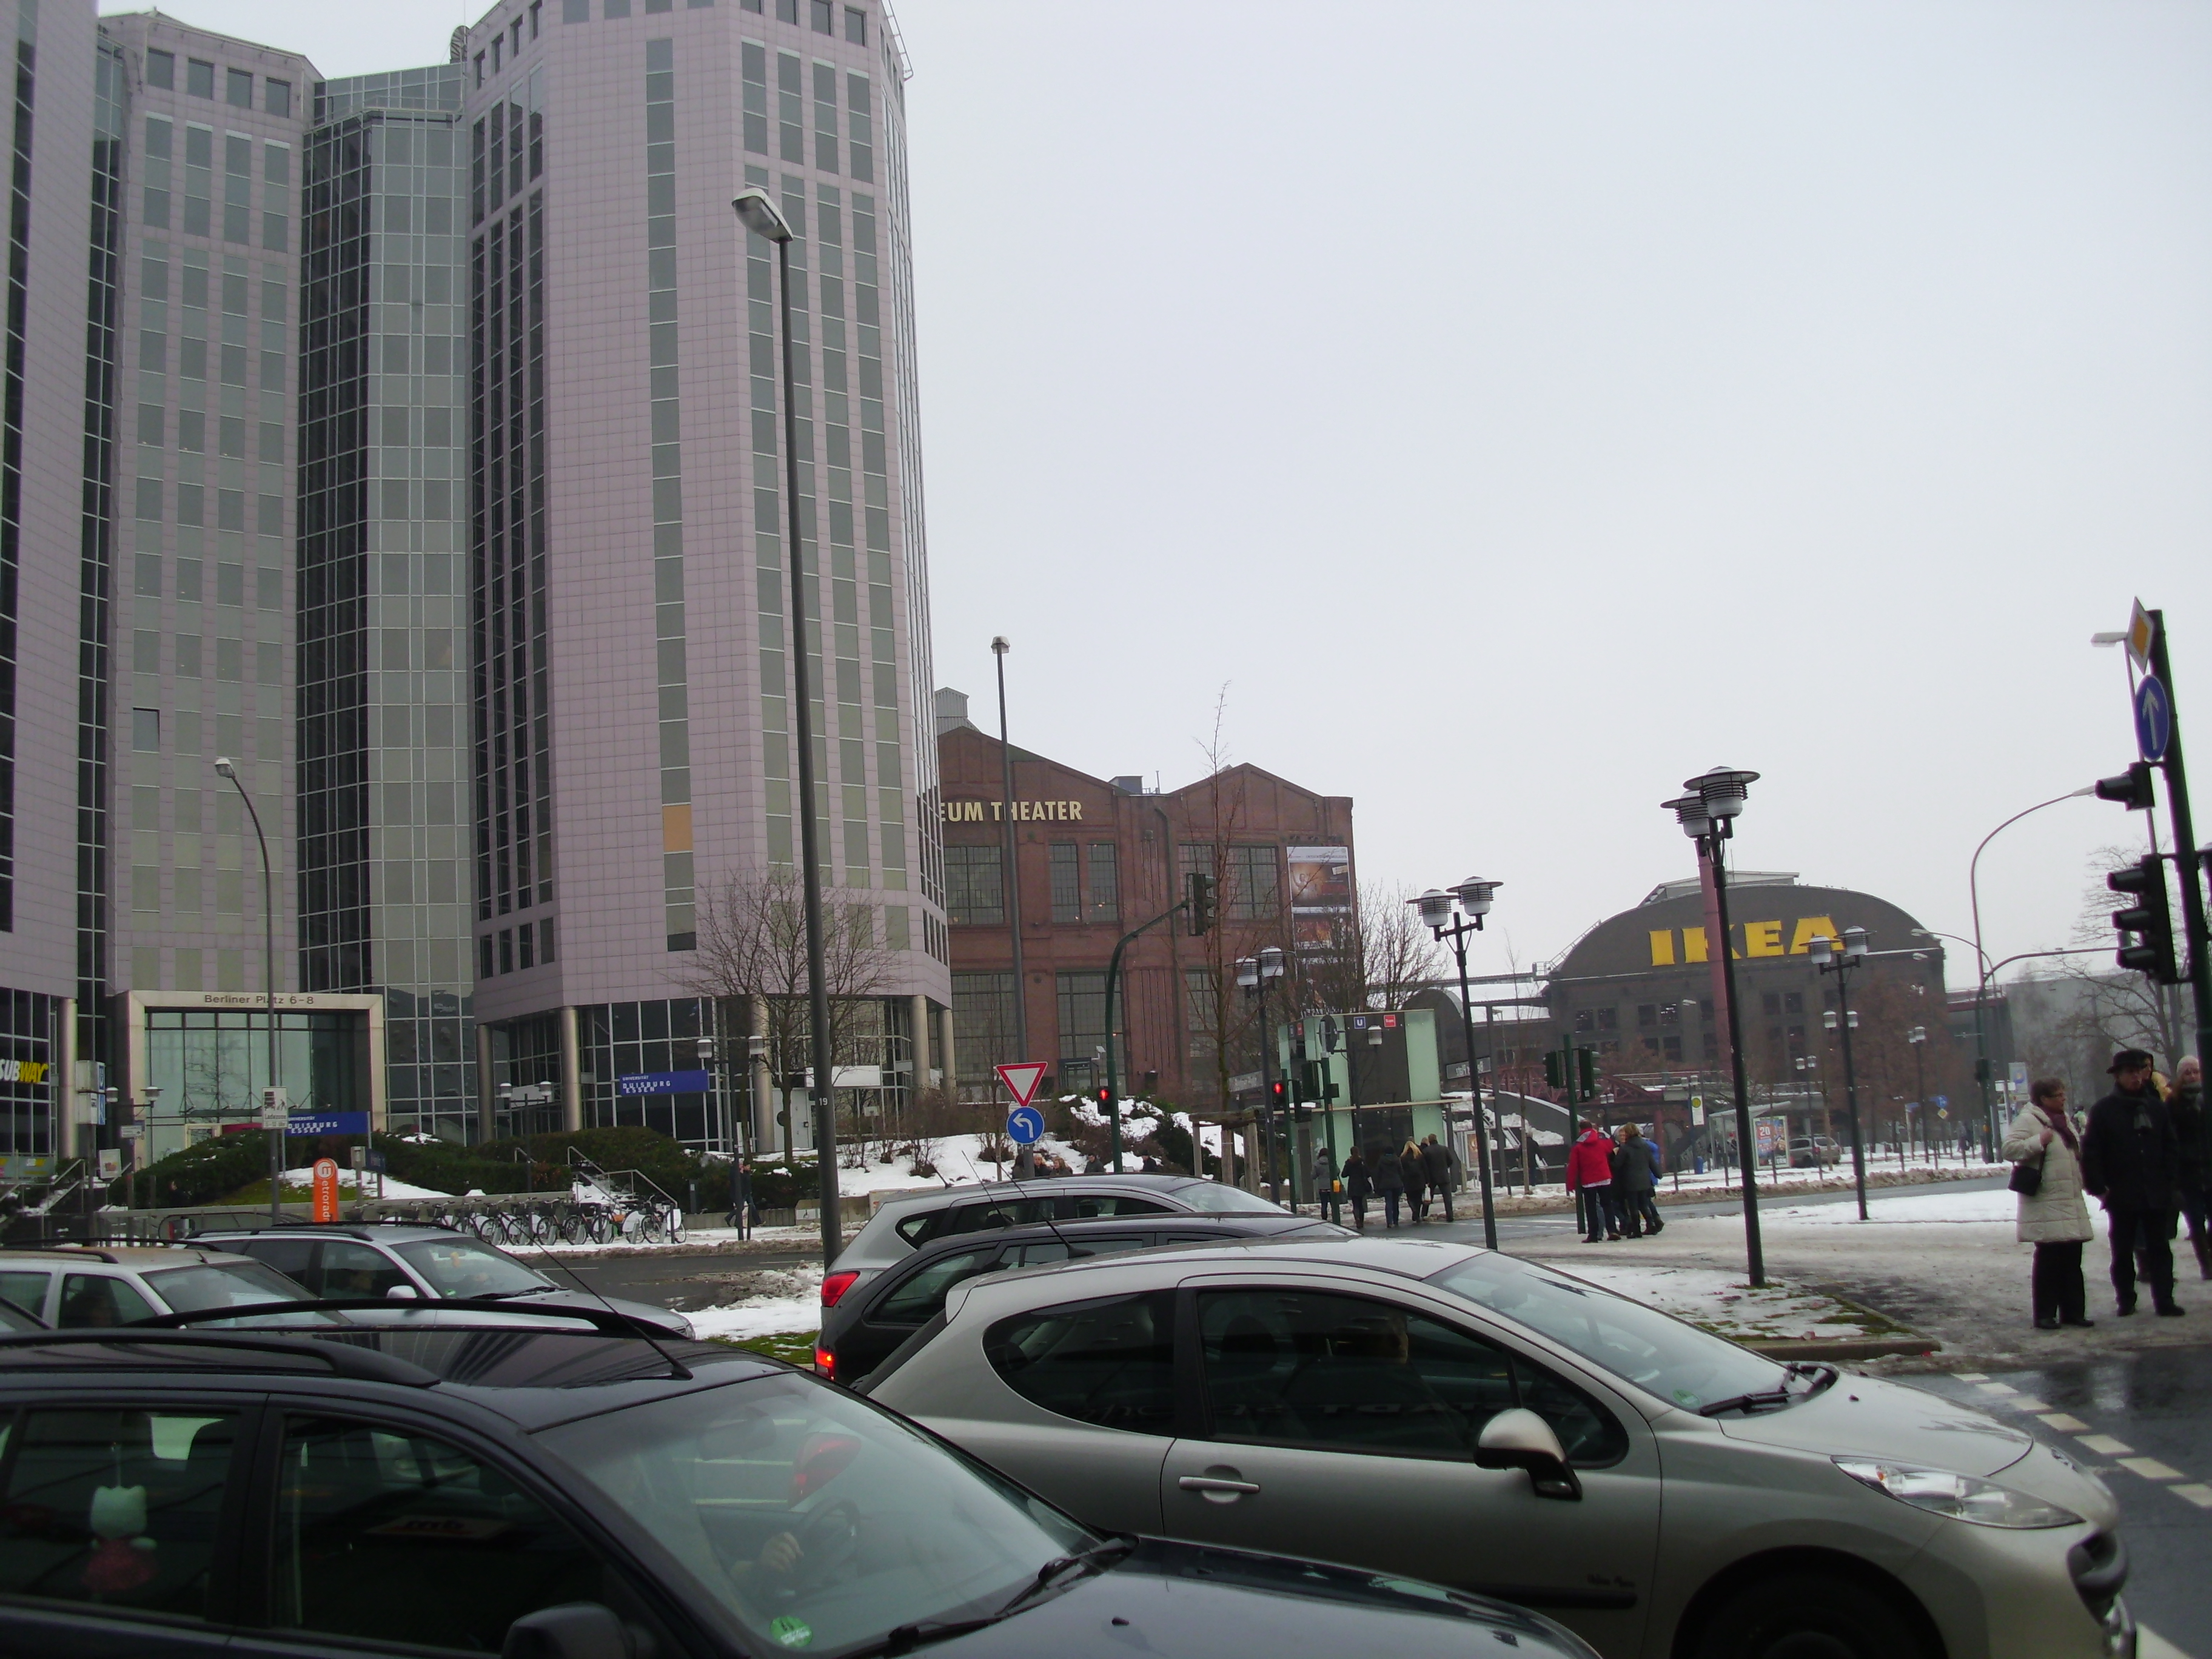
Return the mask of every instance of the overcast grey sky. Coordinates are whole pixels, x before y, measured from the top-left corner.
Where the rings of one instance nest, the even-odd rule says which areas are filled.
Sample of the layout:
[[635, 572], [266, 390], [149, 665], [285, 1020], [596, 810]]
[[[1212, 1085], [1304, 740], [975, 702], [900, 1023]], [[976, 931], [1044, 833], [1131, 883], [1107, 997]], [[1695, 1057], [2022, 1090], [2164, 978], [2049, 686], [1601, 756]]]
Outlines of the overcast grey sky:
[[[937, 680], [986, 697], [993, 634], [1008, 634], [1015, 740], [1097, 773], [1196, 777], [1223, 686], [1231, 755], [1356, 801], [1362, 876], [1428, 886], [1478, 873], [1504, 881], [1482, 965], [1547, 957], [1691, 861], [1661, 801], [1715, 761], [1760, 770], [1734, 851], [1741, 864], [1881, 893], [1936, 929], [1968, 933], [1967, 859], [1992, 825], [2132, 758], [2123, 662], [2087, 636], [2125, 623], [2133, 596], [2169, 611], [2179, 694], [2212, 813], [2212, 594], [2203, 556], [2212, 506], [2212, 8], [2171, 3], [1300, 3], [1298, 0], [900, 0], [909, 85]], [[2142, 835], [2115, 806], [2074, 800], [2008, 830], [1982, 861], [1984, 921], [1993, 956], [2066, 944], [2091, 848]], [[308, 52], [331, 76], [432, 61], [473, 5], [175, 0], [173, 15]]]

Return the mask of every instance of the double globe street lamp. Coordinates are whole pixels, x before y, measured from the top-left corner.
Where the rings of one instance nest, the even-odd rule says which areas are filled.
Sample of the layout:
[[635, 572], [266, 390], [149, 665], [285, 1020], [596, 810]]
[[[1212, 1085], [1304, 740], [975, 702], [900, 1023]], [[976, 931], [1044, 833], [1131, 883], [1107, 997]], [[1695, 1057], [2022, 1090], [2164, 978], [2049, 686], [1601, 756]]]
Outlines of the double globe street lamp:
[[[1486, 1249], [1498, 1249], [1490, 1155], [1474, 1046], [1467, 955], [1467, 938], [1484, 927], [1483, 917], [1492, 909], [1495, 891], [1504, 884], [1471, 877], [1449, 891], [1432, 889], [1411, 902], [1437, 939], [1451, 943], [1457, 966], [1463, 1030], [1463, 1045], [1468, 1064]], [[1522, 1133], [1528, 1133], [1524, 1111]], [[1455, 922], [1455, 905], [1462, 915]]]
[[1863, 1138], [1850, 1035], [1857, 1022], [1848, 1003], [1849, 971], [1863, 962], [1867, 955], [1869, 933], [1861, 926], [1844, 928], [1840, 951], [1834, 939], [1823, 935], [1810, 941], [1810, 957], [1818, 971], [1824, 975], [1833, 972], [1837, 980], [1838, 1008], [1827, 1013], [1826, 1021], [1838, 1034], [1844, 1059], [1848, 1113], [1850, 1127], [1858, 1212], [1861, 1221], [1869, 1219]]
[[1745, 808], [1748, 783], [1759, 778], [1757, 772], [1717, 767], [1684, 783], [1685, 795], [1662, 804], [1662, 809], [1673, 811], [1683, 832], [1692, 839], [1710, 876], [1718, 938], [1710, 946], [1718, 953], [1731, 1065], [1739, 1167], [1741, 1170], [1748, 1279], [1755, 1288], [1765, 1284], [1757, 1205], [1754, 1137], [1750, 1114], [1729, 916], [1723, 844], [1733, 836], [1733, 823]]

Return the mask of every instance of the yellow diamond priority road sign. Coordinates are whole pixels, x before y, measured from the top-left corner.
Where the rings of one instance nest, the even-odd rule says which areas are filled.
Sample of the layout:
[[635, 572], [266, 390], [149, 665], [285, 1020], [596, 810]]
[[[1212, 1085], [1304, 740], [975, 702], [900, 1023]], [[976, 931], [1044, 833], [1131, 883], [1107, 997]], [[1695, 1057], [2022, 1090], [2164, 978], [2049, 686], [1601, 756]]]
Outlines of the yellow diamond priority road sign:
[[2127, 650], [2138, 672], [2148, 672], [2154, 627], [2147, 611], [2138, 599], [2135, 603], [2125, 639]]

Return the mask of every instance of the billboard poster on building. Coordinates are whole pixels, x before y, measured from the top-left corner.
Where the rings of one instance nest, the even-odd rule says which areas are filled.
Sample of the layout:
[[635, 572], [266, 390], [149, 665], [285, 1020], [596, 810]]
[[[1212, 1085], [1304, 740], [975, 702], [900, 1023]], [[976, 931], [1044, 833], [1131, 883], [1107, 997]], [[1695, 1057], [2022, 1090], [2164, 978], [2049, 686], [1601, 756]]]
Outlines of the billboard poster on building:
[[1353, 915], [1353, 891], [1349, 848], [1342, 846], [1293, 845], [1285, 848], [1293, 946], [1301, 957], [1317, 957], [1342, 949]]

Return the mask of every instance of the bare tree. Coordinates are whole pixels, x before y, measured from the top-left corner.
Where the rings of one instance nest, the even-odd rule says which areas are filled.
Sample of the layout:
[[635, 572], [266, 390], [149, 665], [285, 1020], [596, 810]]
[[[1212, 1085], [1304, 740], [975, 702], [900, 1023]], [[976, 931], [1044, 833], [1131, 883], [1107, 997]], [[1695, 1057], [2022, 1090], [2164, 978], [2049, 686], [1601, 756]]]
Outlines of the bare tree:
[[[2178, 988], [2159, 985], [2148, 975], [2115, 969], [2110, 957], [2100, 953], [2058, 958], [2055, 976], [2070, 984], [2077, 997], [2075, 1011], [2060, 1023], [2063, 1036], [2111, 1050], [2140, 1046], [2160, 1056], [2167, 1069], [2189, 1048]], [[2108, 845], [2090, 854], [2091, 879], [2084, 885], [2082, 904], [2072, 931], [2071, 943], [2087, 948], [2118, 942], [2110, 917], [2124, 902], [2105, 884], [2106, 874], [2136, 863], [2142, 850]], [[2169, 912], [2178, 918], [2181, 910], [2169, 883]]]
[[[780, 1088], [811, 1063], [810, 999], [803, 892], [796, 872], [786, 866], [733, 873], [699, 895], [697, 948], [679, 981], [692, 994], [725, 1006], [736, 1018], [724, 1027], [757, 1032], [766, 1038], [768, 1062]], [[872, 908], [856, 895], [834, 887], [823, 891], [823, 969], [830, 1011], [833, 1066], [881, 1062], [881, 997], [890, 981], [891, 957], [876, 937]], [[786, 1148], [793, 1145], [790, 1092], [786, 1089], [777, 1116]]]

